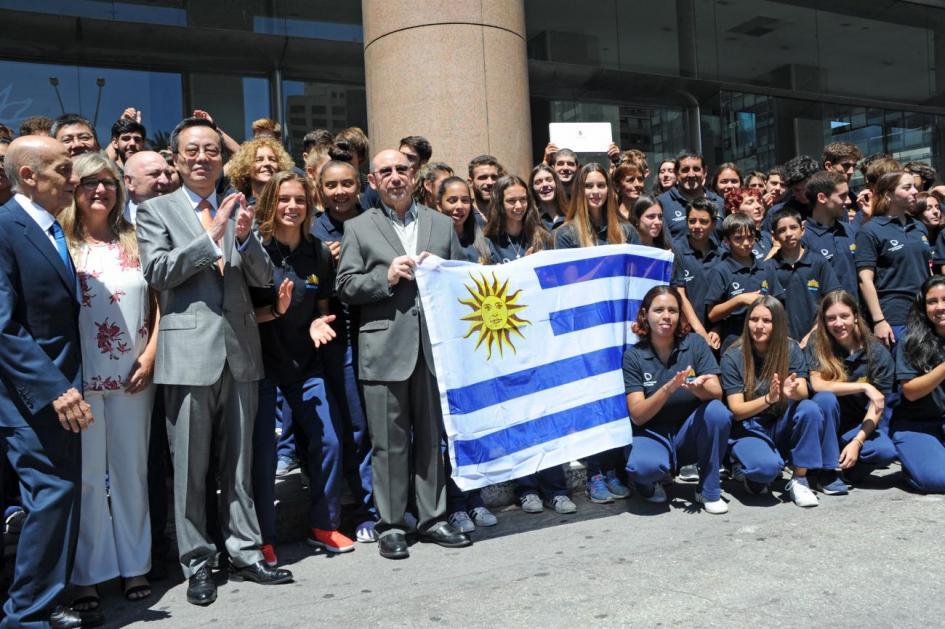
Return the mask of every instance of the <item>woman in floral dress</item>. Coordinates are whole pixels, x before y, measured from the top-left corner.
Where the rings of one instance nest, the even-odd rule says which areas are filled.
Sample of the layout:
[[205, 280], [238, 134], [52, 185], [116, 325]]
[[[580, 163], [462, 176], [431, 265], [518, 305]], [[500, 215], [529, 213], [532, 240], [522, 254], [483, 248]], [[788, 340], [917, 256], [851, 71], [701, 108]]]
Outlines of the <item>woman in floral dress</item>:
[[79, 321], [82, 352], [84, 393], [96, 419], [82, 435], [82, 485], [79, 535], [72, 580], [76, 588], [74, 606], [81, 611], [99, 607], [97, 584], [123, 576], [125, 597], [132, 601], [149, 597], [150, 543], [147, 472], [149, 426], [154, 393], [152, 377], [156, 348], [156, 308], [139, 264], [134, 228], [121, 216], [124, 204], [118, 169], [109, 159], [95, 152], [74, 159], [74, 170], [80, 183], [75, 187], [74, 204], [59, 216], [77, 270], [81, 308]]

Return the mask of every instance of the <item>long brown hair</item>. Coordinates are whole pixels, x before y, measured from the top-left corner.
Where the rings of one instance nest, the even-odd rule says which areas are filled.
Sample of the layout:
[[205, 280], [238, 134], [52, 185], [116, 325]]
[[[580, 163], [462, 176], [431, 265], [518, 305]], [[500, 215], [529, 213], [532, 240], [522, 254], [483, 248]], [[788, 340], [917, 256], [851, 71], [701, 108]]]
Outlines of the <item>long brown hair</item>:
[[[107, 222], [125, 255], [132, 260], [138, 260], [138, 248], [134, 226], [124, 218], [125, 197], [118, 169], [114, 162], [101, 153], [91, 152], [80, 155], [73, 160], [73, 171], [79, 181], [105, 171], [116, 181], [115, 203], [108, 213]], [[76, 204], [76, 198], [81, 186], [77, 184], [72, 203], [57, 217], [67, 239], [72, 257], [77, 258], [85, 239], [86, 232], [81, 215], [81, 211]]]
[[872, 216], [884, 216], [888, 214], [891, 203], [890, 197], [899, 184], [903, 177], [912, 177], [912, 175], [903, 171], [896, 171], [881, 175], [874, 186], [873, 195], [873, 199]]
[[568, 208], [565, 224], [573, 225], [581, 247], [596, 246], [596, 231], [591, 223], [585, 191], [585, 183], [588, 176], [594, 172], [600, 173], [604, 178], [607, 189], [607, 197], [602, 211], [606, 214], [602, 218], [607, 222], [607, 244], [626, 244], [626, 235], [621, 226], [613, 184], [605, 169], [595, 162], [591, 162], [582, 167], [576, 176], [573, 185], [571, 202]]
[[269, 241], [272, 237], [275, 230], [276, 209], [278, 205], [279, 193], [282, 184], [289, 182], [298, 182], [303, 188], [306, 200], [306, 216], [301, 225], [302, 238], [310, 239], [310, 229], [314, 214], [313, 185], [307, 177], [290, 170], [277, 172], [266, 184], [256, 204], [256, 219], [258, 226], [258, 230], [264, 241]]
[[824, 380], [843, 382], [849, 377], [842, 357], [848, 351], [840, 345], [829, 332], [827, 328], [826, 313], [829, 308], [837, 304], [845, 305], [851, 310], [854, 316], [852, 335], [856, 347], [866, 349], [868, 363], [871, 357], [870, 350], [874, 338], [860, 313], [856, 299], [849, 293], [841, 289], [836, 289], [823, 296], [816, 317], [815, 334], [812, 347], [813, 359], [812, 363], [817, 365], [817, 370]]
[[533, 168], [530, 175], [528, 187], [529, 194], [536, 208], [540, 210], [541, 205], [541, 201], [534, 189], [534, 181], [538, 174], [542, 172], [550, 173], [553, 178], [555, 189], [554, 203], [560, 216], [566, 216], [568, 209], [568, 201], [564, 186], [557, 174], [552, 167], [542, 162]]
[[515, 175], [504, 175], [497, 180], [492, 189], [489, 213], [489, 217], [483, 231], [484, 237], [496, 240], [507, 233], [504, 203], [504, 194], [510, 187], [521, 186], [526, 192], [527, 206], [523, 221], [523, 234], [528, 247], [537, 252], [546, 248], [550, 243], [550, 236], [541, 221], [536, 207], [528, 190], [528, 186], [523, 179]]
[[[756, 398], [755, 392], [757, 385], [755, 373], [755, 351], [749, 328], [749, 319], [755, 309], [762, 306], [768, 309], [772, 316], [773, 328], [765, 355], [760, 377], [761, 381], [770, 383], [776, 373], [782, 383], [789, 374], [790, 354], [790, 342], [788, 336], [788, 325], [785, 310], [780, 301], [769, 295], [764, 295], [755, 300], [748, 308], [741, 336], [734, 346], [740, 347], [743, 361], [744, 389], [745, 402]], [[782, 400], [777, 406], [782, 408], [786, 403]]]

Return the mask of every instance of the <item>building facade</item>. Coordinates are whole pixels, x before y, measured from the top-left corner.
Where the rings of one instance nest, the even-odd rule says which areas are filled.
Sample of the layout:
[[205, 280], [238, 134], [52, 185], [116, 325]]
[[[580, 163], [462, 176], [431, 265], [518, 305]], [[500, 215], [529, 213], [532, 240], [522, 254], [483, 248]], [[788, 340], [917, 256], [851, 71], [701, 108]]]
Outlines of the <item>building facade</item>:
[[903, 161], [924, 160], [945, 173], [945, 0], [865, 2], [861, 0], [588, 0], [387, 0], [0, 0], [0, 122], [16, 129], [25, 116], [77, 112], [94, 121], [101, 138], [108, 139], [110, 125], [128, 105], [142, 110], [150, 141], [160, 146], [180, 117], [197, 108], [208, 111], [230, 135], [243, 140], [255, 118], [272, 117], [282, 121], [290, 150], [298, 157], [302, 136], [313, 128], [364, 127], [378, 148], [410, 133], [429, 136], [436, 155], [461, 171], [473, 155], [490, 151], [521, 174], [542, 155], [550, 122], [610, 121], [621, 147], [646, 150], [652, 164], [686, 146], [702, 151], [712, 165], [731, 160], [746, 169], [771, 166], [801, 152], [818, 157], [824, 144], [838, 140], [855, 141], [865, 153], [887, 152]]

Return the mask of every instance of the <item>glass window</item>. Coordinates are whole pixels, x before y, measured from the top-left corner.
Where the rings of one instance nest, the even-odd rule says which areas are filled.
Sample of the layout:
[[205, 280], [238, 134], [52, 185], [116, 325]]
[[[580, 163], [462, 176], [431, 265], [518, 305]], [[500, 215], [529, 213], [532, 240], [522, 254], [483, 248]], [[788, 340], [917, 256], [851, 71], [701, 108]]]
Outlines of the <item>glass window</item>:
[[64, 113], [78, 113], [95, 124], [100, 143], [104, 145], [109, 140], [111, 126], [128, 106], [141, 110], [150, 142], [157, 148], [163, 147], [167, 136], [181, 118], [183, 107], [181, 75], [172, 73], [4, 61], [0, 61], [0, 122], [16, 130], [25, 118], [36, 114], [54, 118]]
[[255, 119], [271, 117], [269, 93], [269, 81], [265, 78], [195, 73], [189, 75], [190, 99], [193, 108], [207, 111], [218, 125], [237, 141], [242, 141], [252, 136], [251, 125]]
[[109, 0], [46, 0], [39, 2], [32, 0], [0, 0], [0, 9], [9, 9], [58, 15], [66, 15], [86, 18], [179, 26], [187, 26], [186, 11], [179, 7], [180, 3], [174, 0], [152, 0], [136, 2], [132, 0], [122, 2]]
[[302, 140], [309, 131], [320, 128], [336, 133], [350, 126], [360, 127], [367, 133], [366, 93], [364, 86], [351, 86], [311, 81], [283, 80], [284, 108], [293, 112], [283, 135], [290, 151], [297, 159], [301, 159]]
[[617, 3], [613, 0], [598, 0], [590, 5], [577, 3], [572, 0], [525, 0], [526, 34], [528, 42], [528, 57], [537, 60], [614, 68], [619, 67], [620, 53], [617, 26]]

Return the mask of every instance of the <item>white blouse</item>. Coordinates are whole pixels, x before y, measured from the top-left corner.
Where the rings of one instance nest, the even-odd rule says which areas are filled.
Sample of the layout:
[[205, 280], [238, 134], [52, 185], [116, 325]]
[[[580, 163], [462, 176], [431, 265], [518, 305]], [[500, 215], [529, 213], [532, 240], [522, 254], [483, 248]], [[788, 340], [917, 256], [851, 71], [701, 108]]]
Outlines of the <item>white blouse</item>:
[[79, 322], [83, 369], [83, 384], [85, 392], [123, 391], [136, 359], [144, 352], [149, 338], [150, 304], [148, 287], [138, 261], [125, 255], [117, 240], [104, 244], [83, 244], [76, 260], [76, 264], [81, 293], [81, 307]]

